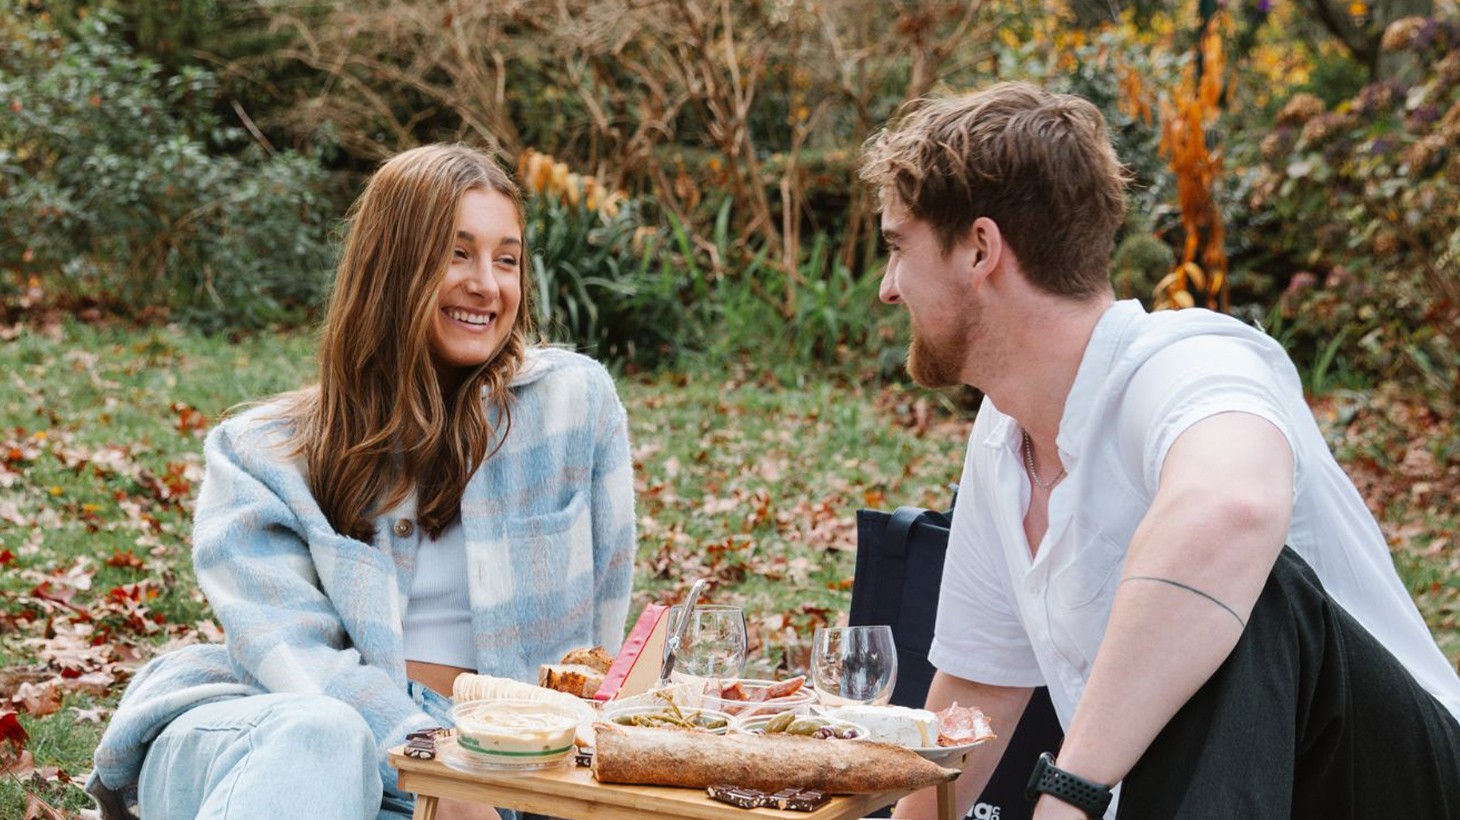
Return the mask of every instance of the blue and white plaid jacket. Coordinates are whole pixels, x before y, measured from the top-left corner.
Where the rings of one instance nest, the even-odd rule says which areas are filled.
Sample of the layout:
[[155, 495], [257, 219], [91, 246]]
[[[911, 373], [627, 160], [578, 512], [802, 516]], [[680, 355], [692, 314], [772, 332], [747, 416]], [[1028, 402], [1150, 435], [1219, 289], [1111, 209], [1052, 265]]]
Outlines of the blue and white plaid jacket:
[[[378, 520], [371, 545], [336, 533], [310, 494], [300, 460], [290, 460], [279, 446], [288, 429], [265, 405], [226, 421], [210, 434], [205, 445], [206, 473], [195, 511], [193, 558], [198, 580], [226, 634], [226, 645], [195, 645], [153, 659], [132, 680], [94, 756], [95, 770], [87, 786], [109, 817], [125, 817], [125, 797], [136, 785], [148, 745], [178, 714], [207, 701], [268, 692], [321, 693], [359, 709], [376, 737], [388, 796], [399, 792], [383, 751], [404, 741], [406, 733], [436, 724], [407, 695], [402, 623], [422, 532], [413, 525], [415, 501]], [[469, 561], [469, 589], [479, 672], [535, 682], [538, 664], [554, 662], [571, 647], [599, 644], [616, 651], [623, 637], [635, 550], [632, 467], [624, 412], [610, 376], [595, 361], [563, 349], [533, 349], [511, 388], [515, 395], [506, 442], [471, 477], [460, 505]]]

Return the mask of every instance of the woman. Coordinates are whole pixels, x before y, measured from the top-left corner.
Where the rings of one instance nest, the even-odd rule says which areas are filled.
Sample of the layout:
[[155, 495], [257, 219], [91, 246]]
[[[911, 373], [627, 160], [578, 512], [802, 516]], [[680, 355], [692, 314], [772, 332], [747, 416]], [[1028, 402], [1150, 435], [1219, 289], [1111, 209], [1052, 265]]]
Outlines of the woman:
[[[450, 722], [445, 697], [463, 670], [534, 681], [537, 667], [580, 645], [618, 646], [624, 630], [634, 546], [631, 469], [624, 414], [608, 375], [589, 359], [561, 350], [533, 346], [522, 210], [516, 185], [490, 158], [464, 146], [430, 146], [402, 153], [381, 167], [355, 205], [319, 348], [320, 385], [287, 395], [220, 424], [205, 443], [207, 471], [196, 507], [193, 551], [198, 580], [227, 636], [225, 646], [194, 646], [157, 658], [137, 674], [104, 735], [88, 787], [108, 817], [126, 817], [133, 792], [143, 816], [367, 818], [411, 810], [384, 755], [410, 732]], [[438, 817], [492, 817], [491, 809], [443, 802]]]

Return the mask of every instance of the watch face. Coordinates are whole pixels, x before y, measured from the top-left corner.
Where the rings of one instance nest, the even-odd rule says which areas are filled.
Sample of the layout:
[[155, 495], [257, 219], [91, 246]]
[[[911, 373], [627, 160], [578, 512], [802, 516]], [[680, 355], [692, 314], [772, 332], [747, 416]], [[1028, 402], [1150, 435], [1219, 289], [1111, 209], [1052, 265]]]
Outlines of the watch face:
[[1031, 802], [1036, 801], [1043, 791], [1041, 787], [1045, 771], [1052, 765], [1053, 759], [1051, 753], [1043, 752], [1037, 759], [1026, 788], [1026, 798]]

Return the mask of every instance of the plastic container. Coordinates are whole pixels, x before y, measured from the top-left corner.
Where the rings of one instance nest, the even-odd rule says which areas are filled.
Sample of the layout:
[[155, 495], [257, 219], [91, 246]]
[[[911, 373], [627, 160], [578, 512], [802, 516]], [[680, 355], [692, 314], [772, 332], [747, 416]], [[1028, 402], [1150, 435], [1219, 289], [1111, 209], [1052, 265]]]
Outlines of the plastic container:
[[[767, 734], [768, 725], [775, 721], [785, 724], [788, 720], [790, 725], [782, 725], [778, 730], [787, 733], [830, 739], [853, 740], [867, 740], [870, 734], [866, 728], [848, 721], [816, 715], [782, 715], [775, 716], [755, 716], [747, 718], [738, 718], [734, 725], [734, 731], [747, 734]], [[830, 730], [831, 734], [820, 730]]]
[[747, 700], [728, 699], [711, 695], [704, 696], [702, 703], [703, 707], [724, 712], [738, 719], [748, 719], [756, 717], [769, 717], [789, 711], [799, 715], [809, 713], [811, 705], [816, 702], [816, 695], [809, 685], [805, 685], [792, 694], [768, 700], [753, 700], [757, 691], [772, 685], [773, 681], [758, 679], [738, 679], [721, 681], [722, 689], [737, 682], [747, 696]]
[[623, 725], [658, 726], [674, 726], [708, 732], [712, 734], [726, 734], [733, 723], [732, 717], [724, 712], [708, 709], [675, 709], [669, 705], [627, 706], [615, 709], [611, 703], [603, 708], [603, 721]]
[[561, 763], [575, 751], [574, 737], [581, 715], [558, 704], [512, 699], [467, 701], [452, 708], [452, 716], [456, 726], [454, 739], [458, 760], [490, 768], [543, 768]]

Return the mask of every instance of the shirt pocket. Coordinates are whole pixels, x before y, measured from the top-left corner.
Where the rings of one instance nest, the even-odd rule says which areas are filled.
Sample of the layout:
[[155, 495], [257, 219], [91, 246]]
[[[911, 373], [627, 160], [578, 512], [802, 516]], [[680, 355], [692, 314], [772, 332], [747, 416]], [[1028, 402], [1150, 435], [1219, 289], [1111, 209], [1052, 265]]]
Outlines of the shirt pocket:
[[533, 569], [534, 585], [541, 589], [560, 587], [564, 581], [592, 571], [592, 535], [590, 509], [587, 492], [579, 490], [573, 493], [566, 505], [559, 509], [539, 514], [509, 518], [504, 525], [512, 556]]
[[1080, 539], [1075, 556], [1053, 576], [1051, 584], [1055, 600], [1067, 611], [1080, 610], [1103, 601], [1107, 608], [1113, 598], [1113, 590], [1119, 580], [1126, 553], [1126, 546], [1087, 525], [1082, 527], [1086, 532]]
[[1056, 650], [1068, 666], [1060, 674], [1073, 675], [1065, 683], [1077, 696], [1089, 674], [1105, 632], [1116, 588], [1119, 582], [1126, 552], [1125, 546], [1092, 528], [1086, 530], [1078, 542], [1077, 552], [1070, 562], [1052, 576], [1050, 601], [1051, 635], [1056, 645]]

